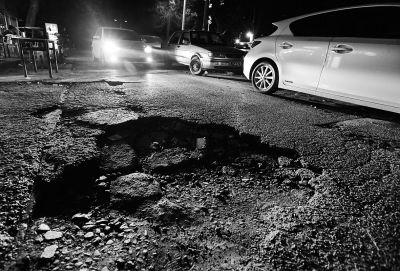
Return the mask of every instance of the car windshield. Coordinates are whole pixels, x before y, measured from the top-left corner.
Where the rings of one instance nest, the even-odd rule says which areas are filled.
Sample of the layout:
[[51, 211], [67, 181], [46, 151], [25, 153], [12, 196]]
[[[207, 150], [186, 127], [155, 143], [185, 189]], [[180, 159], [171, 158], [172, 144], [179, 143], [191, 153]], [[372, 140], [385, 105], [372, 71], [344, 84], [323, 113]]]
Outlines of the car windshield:
[[104, 29], [104, 37], [108, 39], [125, 40], [131, 40], [136, 41], [140, 40], [140, 36], [134, 31], [133, 30], [115, 29]]
[[191, 43], [197, 45], [225, 45], [225, 43], [221, 37], [216, 33], [206, 32], [191, 32]]

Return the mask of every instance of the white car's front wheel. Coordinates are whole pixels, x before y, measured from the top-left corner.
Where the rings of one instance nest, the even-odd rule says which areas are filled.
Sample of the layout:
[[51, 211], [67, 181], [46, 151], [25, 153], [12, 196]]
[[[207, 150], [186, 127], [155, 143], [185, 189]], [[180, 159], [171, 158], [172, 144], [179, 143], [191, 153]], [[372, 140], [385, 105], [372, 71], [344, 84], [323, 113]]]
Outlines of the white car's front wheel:
[[200, 59], [198, 59], [200, 58], [196, 56], [194, 57], [193, 57], [189, 65], [190, 70], [193, 75], [200, 75], [204, 74], [205, 71], [204, 70], [202, 67], [202, 64]]
[[269, 62], [265, 61], [257, 65], [254, 69], [251, 76], [251, 79], [254, 90], [258, 91], [259, 92], [270, 94], [276, 91], [277, 90], [278, 82], [278, 72], [274, 65]]

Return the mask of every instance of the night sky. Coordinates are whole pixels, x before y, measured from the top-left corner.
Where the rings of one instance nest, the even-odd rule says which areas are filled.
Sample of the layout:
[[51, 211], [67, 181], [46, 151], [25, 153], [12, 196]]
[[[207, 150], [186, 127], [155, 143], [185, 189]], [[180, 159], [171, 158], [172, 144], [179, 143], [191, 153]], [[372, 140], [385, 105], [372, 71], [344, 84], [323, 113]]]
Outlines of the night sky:
[[[40, 10], [37, 19], [37, 25], [42, 27], [45, 22], [57, 23], [60, 28], [66, 27], [77, 46], [87, 46], [96, 28], [101, 25], [114, 26], [121, 26], [131, 28], [142, 34], [154, 34], [165, 38], [165, 26], [163, 27], [154, 9], [157, 1], [168, 1], [166, 0], [41, 0]], [[358, 4], [379, 2], [381, 1], [351, 0], [306, 0], [288, 1], [277, 0], [273, 1], [267, 0], [224, 0], [224, 6], [216, 5], [222, 0], [212, 0], [214, 4], [211, 14], [215, 18], [211, 26], [212, 30], [221, 32], [225, 30], [236, 33], [252, 30], [260, 33], [272, 22], [292, 16], [325, 9]], [[25, 18], [29, 5], [29, 0], [5, 0], [7, 9], [11, 11], [21, 19], [20, 25], [24, 25]], [[192, 2], [192, 9], [199, 15], [191, 19], [190, 28], [197, 28], [201, 27], [204, 0], [187, 0]], [[175, 19], [171, 31], [179, 29], [179, 19]], [[114, 23], [115, 18], [118, 22]]]

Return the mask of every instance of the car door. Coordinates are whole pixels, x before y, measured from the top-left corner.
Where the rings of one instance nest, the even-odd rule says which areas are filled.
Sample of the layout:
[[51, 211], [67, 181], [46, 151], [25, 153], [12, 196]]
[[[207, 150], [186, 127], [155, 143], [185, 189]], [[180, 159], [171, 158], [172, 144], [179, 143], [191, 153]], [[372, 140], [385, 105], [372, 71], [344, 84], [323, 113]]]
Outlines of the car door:
[[276, 45], [276, 54], [281, 67], [281, 77], [283, 84], [289, 87], [301, 88], [307, 90], [315, 91], [318, 85], [319, 80], [326, 57], [328, 50], [329, 42], [331, 38], [324, 35], [323, 27], [321, 23], [323, 15], [315, 15], [296, 20], [289, 25], [291, 34], [282, 35], [277, 38]]
[[190, 61], [190, 59], [193, 53], [192, 53], [190, 41], [190, 33], [186, 31], [182, 33], [179, 43], [176, 47], [176, 57], [179, 63], [186, 64], [184, 65], [189, 65]]
[[177, 52], [176, 52], [180, 37], [182, 33], [181, 31], [176, 31], [178, 32], [173, 33], [169, 40], [167, 44], [167, 48], [168, 56], [171, 60], [178, 62], [179, 58], [177, 55]]
[[400, 108], [400, 6], [374, 6], [342, 11], [334, 15], [337, 27], [329, 48], [326, 65], [323, 70], [317, 91], [359, 100], [363, 100], [374, 103], [378, 106], [381, 104]]

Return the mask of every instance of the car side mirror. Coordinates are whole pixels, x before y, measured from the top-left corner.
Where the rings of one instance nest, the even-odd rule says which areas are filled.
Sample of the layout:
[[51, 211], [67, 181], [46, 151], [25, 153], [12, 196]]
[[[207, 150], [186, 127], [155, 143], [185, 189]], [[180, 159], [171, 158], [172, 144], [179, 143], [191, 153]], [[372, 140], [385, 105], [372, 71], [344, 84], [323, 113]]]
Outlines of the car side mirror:
[[187, 40], [183, 40], [182, 43], [184, 45], [188, 45], [191, 43]]

